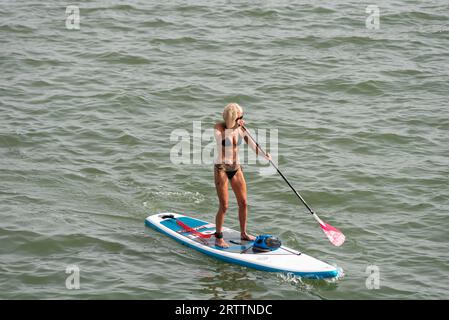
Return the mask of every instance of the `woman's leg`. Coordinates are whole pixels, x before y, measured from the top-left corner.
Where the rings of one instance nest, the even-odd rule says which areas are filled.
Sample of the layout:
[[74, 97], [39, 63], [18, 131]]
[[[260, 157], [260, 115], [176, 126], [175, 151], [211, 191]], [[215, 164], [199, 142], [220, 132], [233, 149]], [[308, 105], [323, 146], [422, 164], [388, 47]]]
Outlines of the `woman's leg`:
[[[219, 208], [216, 217], [216, 232], [222, 232], [224, 221], [226, 211], [228, 207], [228, 179], [226, 174], [224, 170], [218, 170], [216, 167], [214, 170], [214, 176], [215, 184], [219, 201]], [[229, 245], [222, 238], [220, 239], [216, 238], [216, 245], [222, 247], [228, 247]]]
[[239, 208], [239, 217], [241, 236], [241, 240], [254, 240], [255, 238], [254, 236], [248, 235], [246, 230], [247, 224], [247, 192], [246, 183], [243, 172], [240, 168], [231, 180], [231, 185], [234, 192], [235, 193]]

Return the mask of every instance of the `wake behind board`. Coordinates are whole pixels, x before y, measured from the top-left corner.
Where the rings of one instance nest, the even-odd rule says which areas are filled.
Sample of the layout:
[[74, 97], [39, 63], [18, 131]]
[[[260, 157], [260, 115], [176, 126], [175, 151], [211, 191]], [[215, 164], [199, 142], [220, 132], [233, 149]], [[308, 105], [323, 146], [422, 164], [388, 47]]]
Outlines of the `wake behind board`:
[[269, 272], [276, 272], [291, 273], [306, 278], [320, 279], [327, 278], [334, 278], [338, 276], [339, 272], [337, 268], [298, 251], [282, 246], [274, 251], [264, 252], [257, 252], [252, 250], [253, 241], [244, 241], [240, 240], [240, 232], [227, 228], [223, 228], [223, 233], [225, 241], [231, 246], [228, 248], [222, 248], [215, 245], [215, 238], [213, 235], [208, 238], [201, 235], [209, 235], [215, 233], [215, 224], [210, 223], [176, 213], [162, 213], [148, 216], [145, 221], [146, 225], [155, 229], [185, 245], [207, 255], [223, 261]]

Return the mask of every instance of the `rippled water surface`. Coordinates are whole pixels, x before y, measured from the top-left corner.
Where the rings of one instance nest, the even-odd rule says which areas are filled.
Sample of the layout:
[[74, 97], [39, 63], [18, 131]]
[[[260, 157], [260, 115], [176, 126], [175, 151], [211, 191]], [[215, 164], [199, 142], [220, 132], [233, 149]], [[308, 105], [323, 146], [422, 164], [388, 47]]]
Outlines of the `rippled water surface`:
[[[0, 10], [0, 298], [13, 299], [98, 298], [161, 299], [448, 299], [449, 227], [449, 138], [448, 93], [449, 5], [447, 1], [375, 1], [380, 9], [380, 30], [367, 30], [365, 5], [357, 1], [161, 1], [80, 1], [80, 30], [66, 29], [66, 2], [54, 1], [2, 1]], [[197, 253], [144, 226], [144, 219], [151, 214], [172, 210], [212, 222], [218, 207], [211, 164], [174, 164], [169, 156], [178, 139], [171, 137], [175, 128], [193, 134], [193, 121], [200, 121], [202, 132], [219, 122], [224, 105], [233, 100], [243, 106], [248, 127], [278, 131], [279, 167], [324, 221], [341, 228], [348, 240], [341, 248], [333, 247], [279, 175], [262, 176], [258, 171], [264, 164], [244, 165], [249, 195], [249, 230], [255, 234], [270, 232], [279, 236], [286, 245], [343, 268], [345, 276], [335, 281], [312, 281], [258, 271], [220, 262]], [[71, 264], [80, 268], [80, 290], [66, 290], [66, 269]], [[378, 266], [380, 273], [379, 290], [367, 289], [367, 267]], [[232, 194], [226, 225], [238, 229], [236, 198]]]

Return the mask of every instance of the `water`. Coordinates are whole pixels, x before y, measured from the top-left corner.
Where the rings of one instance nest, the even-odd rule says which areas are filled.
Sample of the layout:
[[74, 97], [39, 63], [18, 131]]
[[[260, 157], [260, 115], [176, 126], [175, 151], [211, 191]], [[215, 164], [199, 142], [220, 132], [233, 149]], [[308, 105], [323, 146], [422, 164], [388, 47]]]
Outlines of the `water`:
[[[66, 29], [65, 3], [54, 1], [0, 1], [0, 256], [0, 299], [104, 298], [161, 299], [448, 299], [448, 196], [449, 157], [448, 76], [449, 6], [446, 1], [375, 1], [380, 9], [380, 30], [367, 30], [365, 5], [355, 1], [338, 2], [272, 1], [179, 1], [94, 1], [80, 2], [80, 30]], [[257, 271], [216, 261], [186, 248], [144, 226], [144, 218], [157, 212], [174, 211], [213, 221], [217, 206], [211, 164], [177, 165], [170, 161], [170, 152], [176, 143], [169, 139], [175, 128], [193, 132], [193, 121], [201, 121], [202, 130], [212, 128], [228, 101], [242, 104], [248, 127], [278, 131], [279, 167], [323, 220], [341, 229], [348, 239], [341, 248], [333, 247], [279, 175], [261, 176], [258, 170], [263, 164], [244, 166], [249, 195], [249, 230], [254, 234], [269, 232], [280, 236], [286, 245], [343, 268], [345, 276], [335, 281], [311, 281]], [[80, 271], [80, 290], [66, 289], [66, 267], [76, 265]], [[367, 289], [369, 266], [378, 266], [380, 273], [379, 289]], [[226, 226], [238, 228], [236, 199], [232, 194]]]

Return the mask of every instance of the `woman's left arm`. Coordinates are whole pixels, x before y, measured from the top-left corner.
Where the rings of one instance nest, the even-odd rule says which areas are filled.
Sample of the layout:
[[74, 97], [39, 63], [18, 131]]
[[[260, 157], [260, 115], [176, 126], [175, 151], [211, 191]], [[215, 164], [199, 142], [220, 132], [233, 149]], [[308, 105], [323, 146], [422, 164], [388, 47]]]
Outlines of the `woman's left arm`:
[[243, 130], [242, 126], [245, 124], [244, 120], [240, 120], [239, 125], [241, 126], [240, 129], [241, 133], [244, 138], [245, 141], [257, 155], [259, 155], [259, 153], [263, 154], [266, 160], [272, 160], [270, 153], [267, 152], [266, 155], [264, 152], [258, 145], [248, 134], [244, 128]]

